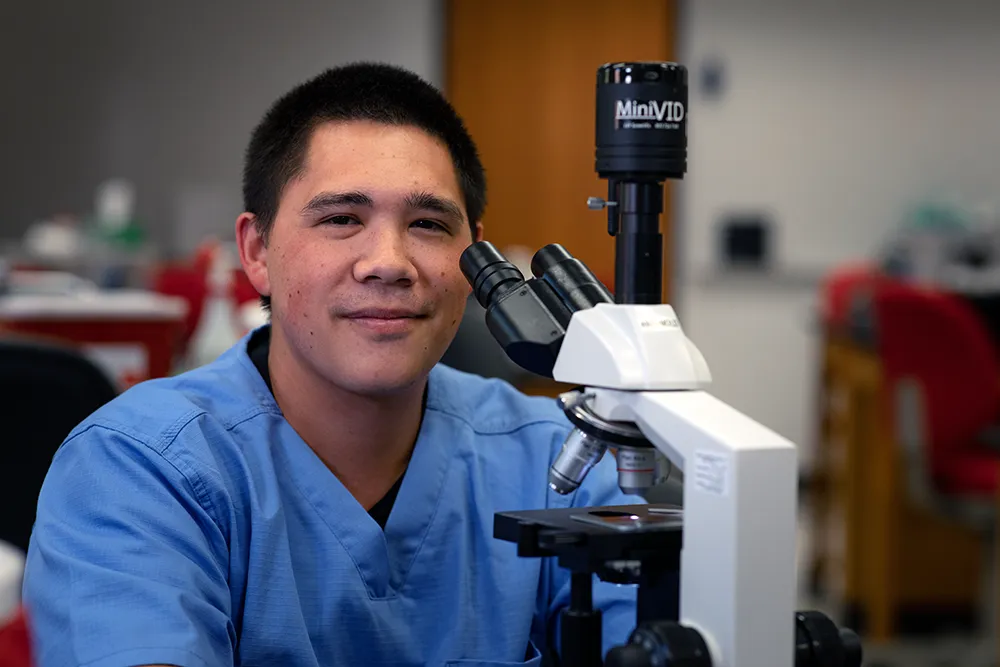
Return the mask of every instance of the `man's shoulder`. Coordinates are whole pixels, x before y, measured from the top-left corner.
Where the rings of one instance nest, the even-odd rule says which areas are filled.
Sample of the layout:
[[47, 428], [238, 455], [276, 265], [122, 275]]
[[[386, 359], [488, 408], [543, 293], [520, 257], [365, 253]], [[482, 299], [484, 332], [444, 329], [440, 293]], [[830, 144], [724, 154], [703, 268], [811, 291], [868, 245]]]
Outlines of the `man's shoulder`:
[[211, 424], [221, 430], [227, 430], [238, 423], [270, 409], [269, 393], [263, 381], [252, 368], [244, 365], [237, 349], [232, 349], [213, 363], [171, 377], [154, 379], [135, 385], [96, 411], [74, 429], [67, 440], [88, 431], [115, 431], [160, 452], [195, 429], [189, 428], [192, 423]]
[[433, 370], [430, 379], [431, 388], [428, 408], [448, 413], [465, 422], [476, 432], [483, 435], [508, 433], [534, 428], [568, 430], [571, 426], [553, 397], [527, 396], [505, 380], [484, 377], [459, 371], [439, 363]]

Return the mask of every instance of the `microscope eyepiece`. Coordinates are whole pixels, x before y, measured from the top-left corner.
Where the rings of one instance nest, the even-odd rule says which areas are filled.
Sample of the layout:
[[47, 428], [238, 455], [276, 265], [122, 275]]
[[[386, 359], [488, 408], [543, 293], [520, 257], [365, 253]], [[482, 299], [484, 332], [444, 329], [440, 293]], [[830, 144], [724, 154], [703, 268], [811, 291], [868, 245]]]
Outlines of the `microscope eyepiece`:
[[560, 263], [573, 259], [569, 252], [560, 244], [554, 243], [545, 246], [538, 250], [532, 258], [531, 263], [531, 270], [534, 276], [541, 277], [550, 269]]
[[568, 323], [573, 315], [546, 281], [535, 279], [525, 280], [520, 270], [510, 262], [489, 242], [481, 241], [472, 244], [461, 254], [460, 267], [472, 289], [477, 301], [486, 311], [487, 326], [508, 357], [525, 370], [550, 378]]
[[614, 303], [614, 298], [608, 289], [580, 260], [575, 258], [560, 244], [549, 244], [538, 251], [531, 260], [531, 269], [534, 276], [543, 280], [551, 286], [571, 312], [588, 309], [600, 303]]
[[483, 308], [489, 308], [500, 296], [524, 282], [524, 275], [490, 243], [485, 240], [471, 244], [460, 256], [460, 267], [470, 285], [477, 300]]

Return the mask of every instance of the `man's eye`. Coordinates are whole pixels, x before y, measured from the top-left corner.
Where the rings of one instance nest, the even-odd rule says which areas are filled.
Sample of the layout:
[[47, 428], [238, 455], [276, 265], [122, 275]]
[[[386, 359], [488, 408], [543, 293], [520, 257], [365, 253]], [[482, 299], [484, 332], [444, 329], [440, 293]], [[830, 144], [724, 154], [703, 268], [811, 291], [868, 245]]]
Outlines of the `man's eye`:
[[446, 227], [440, 223], [433, 220], [423, 219], [414, 222], [411, 224], [419, 228], [424, 229], [440, 231], [448, 231]]
[[321, 221], [321, 224], [328, 224], [338, 226], [343, 226], [357, 224], [358, 222], [355, 218], [345, 215], [337, 215], [326, 218]]

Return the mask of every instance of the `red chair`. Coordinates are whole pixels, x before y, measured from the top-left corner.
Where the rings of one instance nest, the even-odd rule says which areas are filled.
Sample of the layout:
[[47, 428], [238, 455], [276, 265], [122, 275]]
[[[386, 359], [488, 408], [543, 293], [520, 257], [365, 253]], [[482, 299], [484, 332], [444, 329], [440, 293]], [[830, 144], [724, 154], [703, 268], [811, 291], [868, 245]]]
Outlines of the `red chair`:
[[190, 340], [198, 326], [208, 293], [208, 288], [205, 269], [199, 267], [180, 264], [172, 264], [161, 267], [154, 276], [152, 282], [152, 289], [161, 294], [183, 298], [188, 305], [188, 309], [179, 343], [178, 355], [183, 356]]
[[844, 329], [848, 326], [852, 310], [852, 306], [858, 298], [864, 298], [864, 292], [880, 282], [884, 278], [876, 265], [869, 263], [844, 264], [828, 274], [820, 284], [820, 316], [822, 324], [828, 329]]
[[0, 627], [0, 667], [31, 667], [33, 663], [27, 621], [26, 617], [22, 608], [15, 616]]
[[199, 244], [188, 261], [165, 264], [154, 273], [151, 286], [154, 291], [165, 295], [183, 298], [188, 303], [188, 310], [179, 346], [178, 355], [185, 354], [189, 341], [197, 329], [209, 291], [208, 275], [214, 257], [219, 247], [218, 241], [212, 237]]
[[950, 503], [954, 500], [969, 499], [992, 502], [998, 486], [1000, 450], [991, 447], [990, 436], [1000, 413], [1000, 359], [984, 327], [971, 307], [956, 296], [904, 284], [882, 284], [873, 291], [873, 307], [877, 337], [877, 347], [889, 396], [893, 397], [897, 436], [906, 447], [909, 462], [919, 467], [920, 478], [911, 478], [911, 491], [920, 491], [937, 503]]
[[[875, 287], [871, 296], [877, 351], [881, 364], [886, 404], [897, 452], [872, 453], [884, 460], [870, 464], [886, 469], [895, 462], [888, 456], [902, 456], [904, 467], [898, 490], [919, 504], [988, 533], [992, 531], [996, 521], [996, 499], [1000, 469], [1000, 449], [990, 441], [994, 425], [1000, 416], [1000, 360], [985, 328], [971, 307], [957, 296], [906, 284], [884, 282]], [[894, 523], [892, 490], [886, 490], [870, 500], [872, 520], [876, 522], [873, 533], [887, 550], [880, 584], [891, 588], [895, 571], [892, 539]]]

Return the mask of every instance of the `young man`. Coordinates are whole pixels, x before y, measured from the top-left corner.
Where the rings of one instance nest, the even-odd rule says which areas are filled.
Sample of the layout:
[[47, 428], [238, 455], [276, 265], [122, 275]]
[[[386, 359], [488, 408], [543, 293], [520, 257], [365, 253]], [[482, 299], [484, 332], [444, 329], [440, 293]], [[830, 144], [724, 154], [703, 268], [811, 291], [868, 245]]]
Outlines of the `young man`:
[[[539, 664], [569, 593], [569, 576], [553, 562], [517, 558], [515, 545], [492, 539], [493, 513], [502, 510], [636, 502], [618, 491], [613, 460], [608, 455], [574, 495], [562, 498], [547, 489], [547, 471], [570, 427], [552, 400], [525, 397], [503, 382], [485, 380], [436, 365], [456, 331], [470, 290], [459, 268], [459, 255], [481, 232], [486, 180], [473, 143], [453, 109], [435, 89], [408, 72], [387, 66], [362, 64], [329, 70], [279, 99], [253, 133], [245, 159], [245, 210], [235, 225], [244, 270], [271, 309], [271, 324], [254, 332], [213, 363], [180, 376], [139, 384], [77, 427], [57, 454], [41, 494], [24, 587], [40, 666], [83, 665], [470, 665]], [[594, 602], [605, 611], [605, 647], [624, 642], [635, 621], [635, 589], [597, 583]]]

